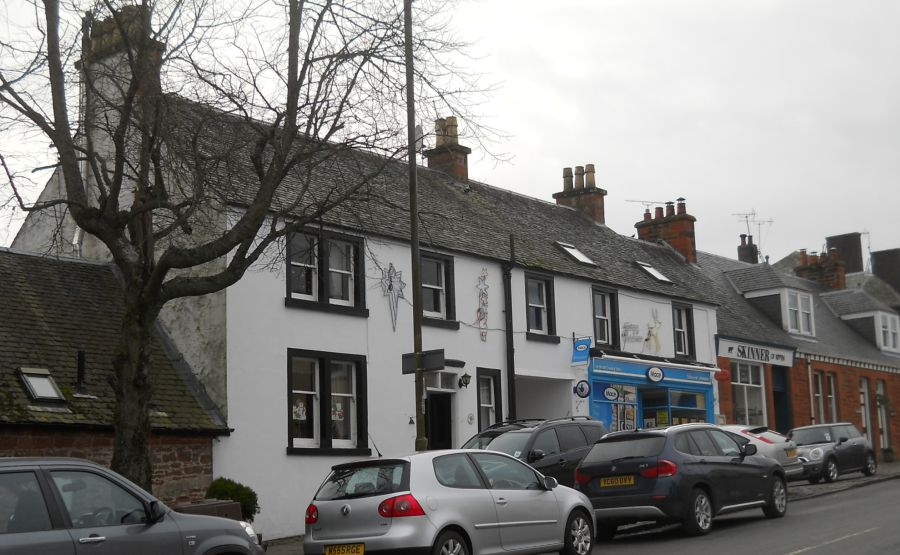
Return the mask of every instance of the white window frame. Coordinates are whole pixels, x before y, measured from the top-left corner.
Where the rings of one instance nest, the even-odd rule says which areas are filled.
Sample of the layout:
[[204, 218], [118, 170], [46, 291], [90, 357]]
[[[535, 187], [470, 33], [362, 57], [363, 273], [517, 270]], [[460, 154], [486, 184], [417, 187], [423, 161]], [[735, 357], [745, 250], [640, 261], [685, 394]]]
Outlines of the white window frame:
[[[315, 301], [318, 300], [319, 290], [319, 272], [318, 268], [319, 262], [319, 239], [311, 234], [305, 233], [297, 233], [312, 240], [312, 264], [296, 261], [289, 254], [289, 263], [291, 267], [302, 267], [306, 268], [312, 272], [311, 294], [298, 293], [294, 291], [289, 291], [292, 298]], [[288, 248], [290, 248], [292, 237], [288, 238]]]
[[[479, 416], [480, 416], [482, 409], [488, 409], [490, 416], [487, 423], [479, 420], [482, 430], [498, 422], [496, 411], [496, 403], [494, 391], [495, 385], [495, 381], [492, 376], [487, 375], [478, 377], [478, 385], [477, 390], [478, 394]], [[487, 385], [487, 389], [490, 397], [489, 402], [483, 402], [481, 395], [483, 383]]]
[[303, 438], [291, 437], [291, 447], [318, 447], [320, 444], [320, 440], [321, 412], [319, 407], [320, 399], [319, 389], [320, 387], [320, 364], [318, 359], [314, 358], [297, 356], [299, 357], [292, 357], [292, 362], [297, 359], [310, 362], [312, 363], [313, 375], [313, 390], [303, 390], [294, 388], [292, 379], [292, 387], [290, 391], [290, 395], [300, 394], [312, 395], [314, 406], [307, 408], [307, 414], [311, 414], [313, 418], [313, 438]]
[[[794, 290], [787, 290], [785, 297], [785, 305], [786, 311], [785, 328], [791, 333], [795, 333], [808, 336], [815, 336], [815, 328], [813, 302], [811, 294]], [[796, 318], [796, 324], [793, 322]]]
[[[596, 289], [592, 289], [593, 327], [595, 344], [611, 345], [613, 343], [611, 313], [612, 309], [611, 296], [609, 292]], [[598, 334], [598, 329], [602, 329], [606, 336], [602, 339]], [[598, 314], [598, 304], [602, 309], [603, 314]], [[598, 303], [598, 296], [601, 301]]]
[[[526, 323], [528, 332], [533, 333], [546, 335], [550, 334], [548, 302], [548, 287], [547, 280], [537, 277], [526, 277], [526, 294], [527, 304]], [[538, 284], [543, 304], [532, 302], [530, 291], [530, 284], [533, 282]], [[530, 316], [533, 309], [538, 311], [542, 316], [541, 320], [543, 325], [543, 328], [533, 328]]]
[[819, 371], [815, 371], [813, 376], [814, 380], [814, 386], [813, 390], [814, 400], [814, 409], [816, 412], [817, 424], [821, 424], [826, 422], [825, 418], [824, 389], [823, 372]]
[[[357, 250], [358, 246], [355, 242], [338, 239], [328, 239], [328, 270], [327, 268], [329, 282], [328, 292], [330, 304], [351, 307], [355, 305], [355, 279]], [[349, 256], [350, 266], [349, 270], [337, 268], [333, 268], [331, 264], [331, 254], [335, 246], [347, 246], [350, 250]], [[331, 274], [337, 274], [341, 276], [348, 276], [348, 295], [349, 299], [336, 298], [331, 286]]]
[[896, 351], [900, 351], [900, 338], [897, 337], [900, 333], [900, 319], [897, 315], [885, 313], [881, 313], [881, 347], [883, 350]]
[[[749, 415], [746, 409], [749, 409], [750, 404], [748, 400], [751, 391], [759, 395], [762, 412], [761, 417], [762, 421], [761, 425], [768, 426], [767, 413], [767, 405], [764, 366], [754, 363], [733, 361], [731, 364], [732, 378], [732, 393], [739, 389], [742, 393], [744, 402], [745, 412], [742, 419], [738, 418], [732, 409], [736, 424], [750, 425]], [[747, 368], [748, 381], [743, 381], [740, 376], [741, 365]], [[753, 379], [754, 369], [759, 377], [757, 384]]]
[[435, 284], [425, 283], [423, 274], [422, 286], [423, 290], [439, 291], [440, 307], [440, 311], [428, 311], [423, 309], [423, 316], [443, 319], [447, 319], [447, 303], [448, 297], [446, 287], [446, 271], [447, 269], [445, 261], [439, 258], [422, 255], [422, 262], [436, 263], [437, 267], [437, 275], [440, 283]]
[[[689, 309], [685, 307], [676, 306], [672, 308], [674, 313], [673, 323], [673, 327], [675, 342], [675, 355], [690, 356], [689, 331], [689, 319], [687, 313]], [[681, 338], [681, 343], [683, 350], [678, 350], [679, 338]]]
[[[358, 409], [356, 394], [357, 389], [356, 378], [357, 367], [355, 362], [342, 360], [332, 360], [330, 363], [329, 379], [335, 367], [340, 366], [346, 367], [349, 375], [349, 379], [350, 393], [335, 393], [332, 386], [331, 396], [333, 400], [338, 397], [348, 403], [347, 406], [352, 408], [350, 423], [350, 439], [346, 440], [340, 440], [332, 437], [332, 447], [337, 448], [354, 448], [357, 444], [357, 424], [359, 415], [356, 412]], [[329, 422], [334, 422], [333, 413]]]
[[839, 421], [837, 409], [836, 378], [834, 373], [827, 373], [827, 380], [828, 389], [826, 393], [827, 403], [829, 412], [830, 422], [835, 422]]

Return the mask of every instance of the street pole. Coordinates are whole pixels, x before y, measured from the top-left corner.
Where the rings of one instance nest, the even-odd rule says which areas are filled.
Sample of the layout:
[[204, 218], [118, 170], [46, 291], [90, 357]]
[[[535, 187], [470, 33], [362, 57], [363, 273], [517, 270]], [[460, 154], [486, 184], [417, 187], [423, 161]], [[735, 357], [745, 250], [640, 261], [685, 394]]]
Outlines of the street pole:
[[416, 433], [415, 448], [417, 452], [424, 451], [428, 448], [425, 407], [426, 397], [422, 359], [422, 305], [417, 196], [417, 178], [415, 116], [415, 104], [413, 84], [412, 27], [411, 0], [404, 0], [405, 55], [408, 145], [410, 230], [413, 300], [413, 329], [415, 373], [415, 413]]

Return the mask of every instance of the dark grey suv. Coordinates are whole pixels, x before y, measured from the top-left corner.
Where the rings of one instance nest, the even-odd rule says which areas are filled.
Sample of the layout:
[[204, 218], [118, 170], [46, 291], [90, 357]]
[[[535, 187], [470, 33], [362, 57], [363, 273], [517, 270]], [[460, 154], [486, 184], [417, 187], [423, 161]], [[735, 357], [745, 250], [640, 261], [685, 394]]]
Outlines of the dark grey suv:
[[246, 523], [223, 518], [177, 513], [131, 482], [106, 468], [86, 460], [61, 458], [0, 458], [0, 552], [21, 555], [73, 555], [87, 553], [94, 555], [146, 555], [169, 554], [198, 555], [259, 555], [264, 553], [252, 528]]
[[591, 446], [607, 432], [605, 425], [601, 422], [586, 416], [575, 416], [544, 420], [520, 420], [498, 423], [474, 436], [464, 444], [462, 448], [475, 449], [486, 449], [502, 452], [524, 461], [546, 476], [553, 476], [560, 484], [570, 487], [574, 485], [574, 470]]
[[877, 467], [873, 450], [866, 437], [862, 435], [852, 423], [842, 422], [799, 427], [791, 430], [788, 435], [797, 445], [799, 456], [807, 460], [804, 466], [805, 473], [810, 483], [817, 483], [823, 479], [827, 482], [833, 482], [843, 473], [861, 471], [867, 476], [875, 474]]

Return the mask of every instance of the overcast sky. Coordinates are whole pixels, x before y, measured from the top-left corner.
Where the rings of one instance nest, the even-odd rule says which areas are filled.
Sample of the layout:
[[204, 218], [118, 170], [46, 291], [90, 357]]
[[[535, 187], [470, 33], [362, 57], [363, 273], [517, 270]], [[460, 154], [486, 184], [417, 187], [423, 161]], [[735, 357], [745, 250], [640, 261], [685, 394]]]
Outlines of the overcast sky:
[[508, 133], [494, 147], [513, 156], [508, 163], [497, 164], [472, 152], [469, 177], [547, 200], [562, 187], [562, 167], [595, 163], [598, 185], [606, 189], [606, 220], [617, 232], [631, 236], [645, 206], [627, 200], [666, 201], [686, 197], [688, 212], [696, 217], [697, 249], [735, 258], [740, 234], [748, 231], [740, 214], [754, 212], [760, 224], [749, 228], [773, 263], [799, 247], [820, 251], [827, 235], [866, 231], [872, 251], [900, 247], [900, 65], [900, 2], [893, 0], [586, 0], [578, 1], [472, 0], [456, 12], [455, 23], [483, 57], [476, 66], [488, 77], [503, 84], [490, 102], [478, 108], [487, 122]]
[[[688, 212], [695, 216], [698, 249], [735, 258], [739, 235], [749, 230], [740, 214], [757, 213], [749, 231], [774, 262], [796, 249], [821, 250], [826, 236], [856, 231], [869, 233], [863, 240], [873, 251], [900, 247], [896, 214], [900, 207], [900, 0], [468, 0], [455, 10], [453, 26], [474, 44], [473, 68], [501, 87], [477, 110], [484, 122], [506, 133], [491, 147], [511, 157], [506, 163], [483, 157], [477, 147], [469, 159], [469, 177], [546, 200], [562, 188], [562, 167], [595, 163], [598, 185], [606, 189], [606, 222], [616, 231], [631, 236], [645, 206], [629, 200], [661, 202], [686, 197]], [[16, 228], [0, 228], [0, 246], [11, 243]], [[467, 144], [463, 125], [461, 142]]]

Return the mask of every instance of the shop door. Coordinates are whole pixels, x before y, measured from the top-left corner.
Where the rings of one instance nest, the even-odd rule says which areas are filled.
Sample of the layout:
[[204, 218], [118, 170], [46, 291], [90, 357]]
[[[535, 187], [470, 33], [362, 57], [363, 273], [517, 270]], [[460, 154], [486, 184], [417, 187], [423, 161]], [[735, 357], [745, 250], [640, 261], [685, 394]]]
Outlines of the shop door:
[[772, 386], [775, 411], [775, 430], [782, 433], [787, 433], [792, 427], [792, 414], [790, 400], [789, 387], [787, 377], [787, 369], [783, 367], [772, 366]]
[[427, 422], [428, 446], [429, 450], [444, 449], [449, 449], [453, 448], [452, 441], [452, 428], [451, 397], [451, 393], [443, 393], [429, 392], [427, 398], [426, 416]]

